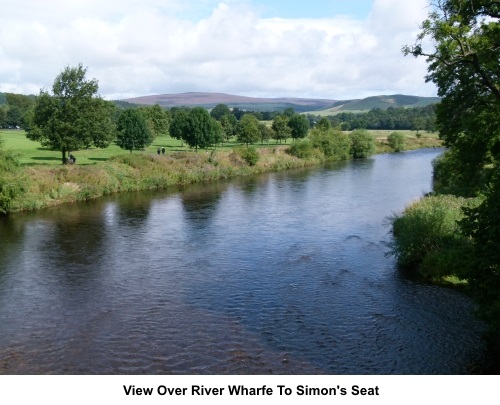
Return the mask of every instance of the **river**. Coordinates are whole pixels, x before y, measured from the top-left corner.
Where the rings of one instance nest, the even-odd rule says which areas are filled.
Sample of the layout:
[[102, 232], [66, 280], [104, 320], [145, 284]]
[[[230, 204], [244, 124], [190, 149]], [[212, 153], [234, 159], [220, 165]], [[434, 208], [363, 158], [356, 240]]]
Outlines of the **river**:
[[432, 189], [431, 160], [441, 152], [433, 149], [380, 155], [364, 160], [238, 179], [166, 192], [129, 193], [80, 204], [62, 206], [33, 213], [14, 214], [0, 219], [0, 374], [462, 374], [480, 354], [482, 325], [473, 316], [473, 303], [456, 291], [421, 283], [398, 272], [393, 258], [386, 257], [386, 243], [391, 240], [388, 217]]

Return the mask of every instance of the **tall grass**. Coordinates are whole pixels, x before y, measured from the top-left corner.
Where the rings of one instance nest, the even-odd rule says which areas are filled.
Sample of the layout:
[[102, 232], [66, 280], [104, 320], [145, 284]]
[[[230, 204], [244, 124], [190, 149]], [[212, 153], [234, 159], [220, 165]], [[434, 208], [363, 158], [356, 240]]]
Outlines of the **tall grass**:
[[394, 240], [389, 244], [390, 250], [387, 254], [395, 256], [399, 265], [417, 270], [423, 277], [436, 281], [442, 280], [446, 277], [454, 276], [459, 279], [464, 278], [468, 264], [468, 260], [471, 250], [470, 240], [464, 235], [458, 223], [464, 216], [462, 207], [473, 207], [479, 205], [480, 199], [468, 199], [447, 195], [439, 195], [437, 196], [428, 196], [407, 206], [402, 215], [396, 215], [391, 218]]
[[70, 165], [48, 166], [22, 166], [15, 174], [15, 183], [22, 185], [22, 191], [11, 198], [7, 211], [33, 210], [59, 204], [87, 200], [122, 191], [157, 190], [199, 182], [207, 182], [234, 177], [301, 167], [318, 163], [316, 159], [300, 159], [285, 152], [286, 147], [263, 148], [258, 151], [258, 161], [251, 160], [248, 162], [238, 149], [192, 152], [178, 152], [166, 155], [158, 155], [154, 153], [127, 153], [111, 157], [105, 162], [90, 166]]

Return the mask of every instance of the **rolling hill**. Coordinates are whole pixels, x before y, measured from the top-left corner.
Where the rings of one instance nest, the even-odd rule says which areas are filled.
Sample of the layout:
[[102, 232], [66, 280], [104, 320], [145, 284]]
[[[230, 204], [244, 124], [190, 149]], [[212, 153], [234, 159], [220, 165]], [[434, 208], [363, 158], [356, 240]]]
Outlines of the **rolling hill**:
[[374, 108], [386, 109], [390, 107], [412, 107], [423, 106], [438, 102], [440, 98], [434, 97], [424, 97], [400, 95], [375, 96], [362, 99], [346, 100], [322, 99], [292, 98], [257, 98], [219, 93], [197, 92], [187, 92], [189, 93], [151, 95], [126, 99], [121, 101], [135, 104], [150, 105], [158, 104], [166, 108], [183, 106], [190, 107], [199, 106], [210, 109], [219, 104], [225, 104], [232, 108], [238, 108], [243, 110], [264, 111], [281, 111], [290, 107], [299, 112], [330, 112], [334, 114], [339, 111], [368, 111]]
[[201, 106], [209, 109], [214, 107], [219, 104], [225, 104], [233, 108], [238, 108], [246, 110], [263, 111], [278, 111], [291, 107], [298, 111], [307, 111], [324, 109], [333, 106], [336, 100], [320, 99], [290, 98], [258, 98], [218, 93], [196, 92], [187, 92], [189, 93], [171, 94], [165, 94], [145, 96], [122, 100], [130, 103], [151, 105], [158, 104], [164, 107], [186, 106], [188, 107]]
[[416, 107], [420, 107], [439, 102], [441, 98], [437, 97], [423, 97], [404, 95], [383, 95], [381, 96], [374, 96], [361, 99], [350, 100], [341, 102], [337, 102], [335, 106], [329, 108], [332, 112], [339, 111], [368, 111], [374, 108], [386, 109], [390, 107], [402, 107], [407, 108]]

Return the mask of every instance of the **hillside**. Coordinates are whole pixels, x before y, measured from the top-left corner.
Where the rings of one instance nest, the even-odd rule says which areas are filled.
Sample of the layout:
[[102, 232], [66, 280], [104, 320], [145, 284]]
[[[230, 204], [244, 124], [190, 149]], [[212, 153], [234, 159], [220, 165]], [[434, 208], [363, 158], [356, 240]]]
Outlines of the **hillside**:
[[380, 96], [373, 96], [362, 99], [350, 100], [336, 103], [332, 108], [327, 109], [334, 113], [340, 111], [368, 111], [374, 108], [379, 108], [384, 110], [390, 107], [402, 107], [407, 108], [416, 107], [420, 107], [439, 102], [440, 98], [436, 97], [422, 97], [406, 95], [382, 95]]
[[199, 106], [210, 109], [219, 104], [225, 104], [233, 108], [258, 111], [278, 111], [291, 107], [298, 111], [307, 111], [325, 109], [333, 106], [336, 100], [320, 99], [290, 98], [259, 98], [242, 96], [219, 93], [193, 92], [187, 92], [189, 93], [151, 95], [127, 99], [123, 100], [130, 103], [151, 105], [158, 104], [164, 107], [186, 106], [190, 107]]
[[281, 111], [290, 107], [299, 112], [330, 112], [334, 114], [339, 111], [367, 111], [373, 108], [387, 109], [389, 107], [411, 107], [424, 106], [439, 101], [438, 97], [422, 97], [403, 95], [375, 96], [362, 99], [348, 100], [293, 98], [257, 98], [219, 93], [197, 92], [187, 92], [189, 93], [152, 95], [121, 100], [130, 103], [148, 105], [158, 104], [166, 108], [184, 106], [190, 107], [199, 106], [209, 109], [219, 104], [225, 104], [232, 108], [238, 108], [243, 110], [264, 111]]

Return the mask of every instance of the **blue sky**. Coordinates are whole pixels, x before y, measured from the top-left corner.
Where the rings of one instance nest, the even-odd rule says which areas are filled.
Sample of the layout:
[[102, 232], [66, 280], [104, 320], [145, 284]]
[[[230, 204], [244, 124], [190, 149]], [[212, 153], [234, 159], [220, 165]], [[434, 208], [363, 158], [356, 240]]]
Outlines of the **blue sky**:
[[340, 15], [350, 16], [359, 19], [367, 18], [370, 12], [374, 0], [311, 0], [301, 1], [279, 0], [270, 1], [262, 0], [252, 2], [262, 13], [263, 17], [298, 18], [323, 18], [334, 17]]
[[[312, 19], [334, 17], [340, 15], [348, 16], [360, 19], [368, 17], [374, 0], [308, 0], [304, 1], [282, 0], [228, 0], [227, 4], [243, 3], [253, 7], [259, 14], [262, 18], [314, 18]], [[208, 16], [212, 10], [221, 1], [213, 0], [204, 0], [190, 3], [193, 5], [185, 15], [196, 18], [204, 18]]]
[[432, 97], [436, 93], [434, 85], [425, 83], [426, 65], [425, 60], [403, 57], [400, 47], [414, 42], [419, 31], [418, 27], [428, 13], [428, 0], [311, 0], [305, 1], [261, 0], [74, 0], [67, 2], [56, 0], [20, 0], [3, 4], [0, 20], [0, 91], [35, 94], [42, 88], [50, 89], [54, 79], [65, 67], [81, 63], [88, 68], [88, 75], [99, 81], [101, 95], [107, 98], [124, 98], [153, 94], [207, 91], [252, 96], [280, 97], [285, 96], [339, 99], [358, 98], [382, 94], [409, 94]]

